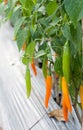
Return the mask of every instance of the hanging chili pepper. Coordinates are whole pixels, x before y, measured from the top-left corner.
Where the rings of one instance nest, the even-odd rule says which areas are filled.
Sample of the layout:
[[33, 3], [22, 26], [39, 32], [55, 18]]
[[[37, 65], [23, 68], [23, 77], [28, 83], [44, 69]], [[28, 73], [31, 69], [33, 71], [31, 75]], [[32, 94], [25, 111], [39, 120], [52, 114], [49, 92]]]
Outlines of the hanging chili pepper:
[[28, 67], [27, 66], [25, 75], [26, 85], [26, 91], [27, 97], [29, 97], [31, 92], [31, 80], [30, 71]]
[[4, 0], [4, 1], [5, 6], [8, 2], [8, 0]]
[[52, 76], [51, 75], [47, 75], [45, 82], [46, 84], [46, 89], [45, 102], [45, 107], [47, 108], [48, 107], [48, 103], [51, 95], [52, 81]]
[[68, 85], [69, 85], [70, 81], [70, 49], [69, 42], [67, 41], [64, 46], [63, 53], [63, 61], [62, 62], [63, 74]]
[[68, 88], [66, 81], [64, 77], [62, 77], [62, 93], [63, 97], [62, 98], [63, 112], [65, 121], [68, 121], [68, 109], [70, 113], [71, 111], [72, 113], [72, 107], [69, 95]]
[[62, 92], [65, 102], [66, 100], [66, 105], [69, 111], [72, 112], [72, 107], [69, 95], [68, 88], [66, 81], [64, 77], [62, 77]]
[[80, 96], [80, 97], [82, 108], [83, 111], [83, 86], [81, 84], [79, 92]]
[[37, 72], [34, 60], [34, 58], [32, 58], [32, 60], [31, 67], [33, 71], [35, 76], [37, 75]]
[[66, 105], [66, 102], [63, 97], [62, 101], [63, 111], [64, 118], [67, 123], [68, 120], [68, 109]]
[[43, 71], [44, 78], [48, 77], [47, 76], [47, 69], [48, 63], [47, 56], [45, 56], [43, 60], [42, 73]]

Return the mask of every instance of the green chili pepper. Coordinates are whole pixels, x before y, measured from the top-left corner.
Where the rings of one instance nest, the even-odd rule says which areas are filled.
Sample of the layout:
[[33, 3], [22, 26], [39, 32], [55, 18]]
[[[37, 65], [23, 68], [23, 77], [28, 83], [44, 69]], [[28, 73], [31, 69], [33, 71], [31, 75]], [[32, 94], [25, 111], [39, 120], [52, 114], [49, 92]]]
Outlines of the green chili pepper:
[[31, 92], [31, 80], [30, 71], [28, 67], [27, 66], [25, 75], [26, 85], [26, 91], [27, 97], [29, 97]]
[[64, 46], [63, 53], [63, 59], [62, 64], [63, 74], [65, 78], [65, 79], [69, 86], [70, 80], [70, 49], [69, 42], [67, 41]]
[[44, 77], [45, 79], [47, 76], [47, 56], [45, 56], [43, 60], [43, 64], [42, 69]]

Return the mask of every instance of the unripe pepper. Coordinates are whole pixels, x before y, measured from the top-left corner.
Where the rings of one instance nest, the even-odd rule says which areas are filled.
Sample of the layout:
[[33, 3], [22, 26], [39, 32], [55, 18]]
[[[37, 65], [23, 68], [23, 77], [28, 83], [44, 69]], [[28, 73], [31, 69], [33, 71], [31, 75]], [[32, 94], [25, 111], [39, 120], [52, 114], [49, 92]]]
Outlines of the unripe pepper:
[[68, 85], [69, 85], [70, 81], [69, 83], [70, 79], [70, 49], [69, 42], [67, 41], [64, 46], [63, 53], [63, 59], [62, 64], [63, 74], [65, 78]]
[[25, 75], [26, 85], [26, 91], [27, 97], [29, 97], [31, 92], [31, 80], [30, 71], [28, 67], [27, 66]]

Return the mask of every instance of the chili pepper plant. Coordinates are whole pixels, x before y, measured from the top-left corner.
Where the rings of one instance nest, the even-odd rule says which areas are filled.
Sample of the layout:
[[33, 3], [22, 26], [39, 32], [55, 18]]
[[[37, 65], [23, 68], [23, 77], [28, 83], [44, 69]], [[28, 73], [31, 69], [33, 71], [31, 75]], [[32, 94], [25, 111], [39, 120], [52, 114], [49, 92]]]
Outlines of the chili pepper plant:
[[[72, 112], [72, 106], [73, 106], [75, 110], [80, 123], [82, 122], [82, 119], [79, 114], [77, 107], [81, 107], [80, 108], [83, 114], [83, 44], [82, 35], [83, 29], [82, 31], [83, 25], [82, 19], [83, 17], [83, 0], [6, 0], [0, 0], [0, 15], [2, 15], [2, 19], [0, 21], [1, 23], [10, 20], [11, 23], [14, 28], [14, 40], [16, 40], [19, 51], [23, 51], [22, 59], [22, 63], [26, 66], [25, 78], [26, 82], [26, 89], [28, 98], [30, 96], [31, 88], [30, 66], [31, 65], [34, 72], [34, 76], [38, 75], [37, 74], [37, 71], [35, 65], [35, 61], [36, 59], [40, 59], [42, 63], [42, 72], [44, 76], [46, 85], [45, 106], [48, 107], [49, 99], [51, 95], [52, 83], [52, 72], [54, 72], [58, 75], [59, 79], [59, 83], [58, 87], [62, 92], [62, 105], [64, 117], [67, 122], [68, 118], [68, 111]], [[80, 97], [80, 101], [79, 102], [78, 97]]]

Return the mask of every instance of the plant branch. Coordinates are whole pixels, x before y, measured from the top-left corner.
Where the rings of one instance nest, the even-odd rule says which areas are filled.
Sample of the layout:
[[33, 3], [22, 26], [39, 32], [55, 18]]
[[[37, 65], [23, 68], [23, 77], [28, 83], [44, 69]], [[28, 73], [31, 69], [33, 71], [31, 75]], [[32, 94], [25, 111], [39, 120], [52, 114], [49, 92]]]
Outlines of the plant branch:
[[[77, 107], [77, 103], [79, 91], [79, 87], [76, 88], [75, 86], [76, 86], [74, 79], [73, 80], [73, 81], [75, 89], [75, 99], [73, 107], [74, 105], [74, 109], [76, 113], [78, 119], [81, 125], [81, 118], [78, 111]], [[79, 85], [80, 85], [80, 84], [79, 83]]]
[[74, 109], [76, 113], [78, 119], [81, 125], [82, 120], [81, 122], [81, 118], [78, 111], [77, 106], [74, 106]]

